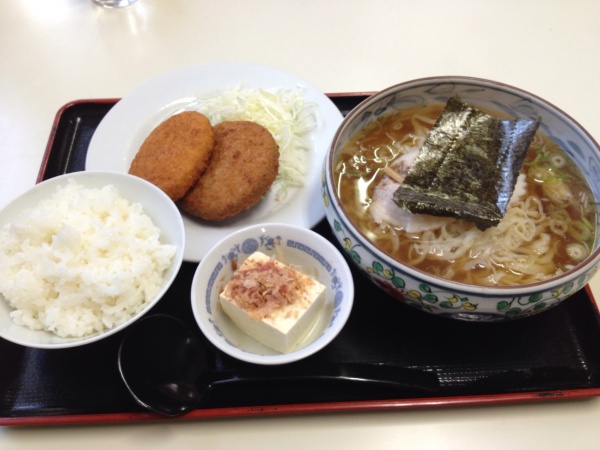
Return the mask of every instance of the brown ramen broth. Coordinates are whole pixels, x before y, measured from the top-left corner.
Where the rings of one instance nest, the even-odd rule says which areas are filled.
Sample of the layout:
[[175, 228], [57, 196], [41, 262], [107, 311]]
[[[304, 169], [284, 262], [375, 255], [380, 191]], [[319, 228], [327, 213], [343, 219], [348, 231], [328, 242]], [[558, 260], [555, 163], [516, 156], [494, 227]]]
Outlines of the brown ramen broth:
[[437, 103], [403, 110], [380, 117], [355, 134], [338, 154], [334, 170], [337, 193], [349, 218], [377, 247], [392, 257], [421, 271], [453, 281], [477, 285], [513, 286], [537, 282], [565, 272], [579, 263], [589, 255], [594, 244], [596, 217], [596, 208], [593, 196], [585, 178], [565, 151], [539, 131], [530, 146], [511, 202], [504, 218], [498, 226], [481, 231], [472, 223], [464, 220], [411, 214], [397, 207], [389, 195], [399, 186], [382, 171], [387, 165], [402, 173], [425, 140], [427, 133], [443, 110], [445, 104]]

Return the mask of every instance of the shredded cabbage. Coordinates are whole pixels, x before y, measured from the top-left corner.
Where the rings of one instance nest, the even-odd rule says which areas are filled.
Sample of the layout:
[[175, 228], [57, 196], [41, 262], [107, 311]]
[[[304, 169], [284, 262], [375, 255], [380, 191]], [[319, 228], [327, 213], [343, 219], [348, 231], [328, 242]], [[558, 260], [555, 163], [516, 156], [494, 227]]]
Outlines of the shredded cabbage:
[[279, 147], [280, 154], [279, 161], [279, 170], [275, 182], [277, 186], [277, 193], [276, 198], [281, 201], [287, 196], [289, 187], [300, 187], [304, 185], [307, 163], [306, 156], [311, 147], [309, 139], [309, 132], [317, 127], [317, 116], [314, 108], [316, 104], [304, 102], [301, 88], [291, 89], [244, 89], [238, 86], [230, 90], [218, 92], [213, 95], [197, 98], [189, 107], [205, 115], [210, 121], [213, 126], [224, 121], [253, 121], [265, 127], [273, 136]]

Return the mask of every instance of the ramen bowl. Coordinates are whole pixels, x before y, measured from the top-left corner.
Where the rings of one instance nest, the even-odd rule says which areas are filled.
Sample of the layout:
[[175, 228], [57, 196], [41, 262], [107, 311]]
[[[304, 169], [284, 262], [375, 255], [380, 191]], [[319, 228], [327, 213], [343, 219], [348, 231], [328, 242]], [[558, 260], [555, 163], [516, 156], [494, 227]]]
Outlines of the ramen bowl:
[[[327, 219], [336, 238], [347, 253], [348, 257], [373, 283], [390, 296], [425, 312], [460, 320], [489, 322], [519, 319], [538, 314], [557, 305], [585, 286], [598, 269], [600, 254], [598, 239], [598, 216], [595, 212], [600, 196], [600, 149], [597, 142], [570, 116], [541, 98], [517, 88], [493, 81], [466, 77], [446, 76], [420, 79], [394, 85], [366, 99], [347, 115], [334, 137], [323, 167], [322, 189]], [[522, 284], [514, 283], [506, 285], [476, 283], [469, 281], [446, 279], [401, 261], [401, 256], [392, 257], [373, 237], [373, 233], [358, 225], [357, 215], [350, 214], [346, 199], [356, 195], [348, 195], [338, 190], [338, 174], [336, 168], [341, 151], [357, 132], [373, 121], [395, 111], [437, 103], [445, 104], [448, 99], [457, 95], [465, 102], [491, 113], [497, 112], [503, 117], [542, 119], [538, 132], [548, 137], [564, 150], [586, 178], [591, 190], [587, 203], [589, 209], [594, 212], [590, 221], [586, 257], [551, 276]]]

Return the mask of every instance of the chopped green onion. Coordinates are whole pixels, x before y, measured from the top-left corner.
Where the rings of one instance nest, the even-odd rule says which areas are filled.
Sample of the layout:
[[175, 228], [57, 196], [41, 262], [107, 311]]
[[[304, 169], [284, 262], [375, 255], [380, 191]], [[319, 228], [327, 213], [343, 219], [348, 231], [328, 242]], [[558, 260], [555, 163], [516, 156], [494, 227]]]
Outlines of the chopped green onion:
[[573, 259], [577, 261], [581, 261], [587, 257], [588, 251], [584, 245], [580, 243], [574, 243], [568, 245], [566, 250], [568, 255]]
[[592, 230], [588, 227], [581, 221], [572, 221], [568, 227], [568, 233], [574, 238], [579, 241], [585, 241], [591, 238], [592, 234]]

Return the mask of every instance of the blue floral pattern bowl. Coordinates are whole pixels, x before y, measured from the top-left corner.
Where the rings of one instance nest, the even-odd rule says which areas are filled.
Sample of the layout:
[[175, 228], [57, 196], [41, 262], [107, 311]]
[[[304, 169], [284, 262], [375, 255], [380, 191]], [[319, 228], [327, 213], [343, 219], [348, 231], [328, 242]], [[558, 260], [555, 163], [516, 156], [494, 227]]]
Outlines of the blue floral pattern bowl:
[[[217, 348], [240, 360], [257, 364], [269, 365], [284, 364], [302, 359], [320, 350], [335, 338], [344, 326], [350, 314], [354, 298], [354, 286], [351, 271], [344, 257], [332, 243], [310, 229], [284, 224], [271, 223], [250, 226], [233, 233], [218, 243], [207, 253], [198, 266], [192, 284], [191, 296], [193, 313], [202, 332]], [[220, 294], [238, 266], [256, 250], [298, 268], [304, 273], [316, 279], [326, 287], [326, 302], [315, 325], [297, 349], [283, 355], [263, 345], [239, 329], [223, 312], [218, 301]]]
[[468, 285], [444, 280], [406, 266], [380, 250], [350, 221], [342, 207], [334, 186], [333, 165], [339, 151], [354, 133], [375, 118], [390, 111], [435, 101], [444, 102], [456, 94], [465, 101], [484, 108], [503, 111], [515, 117], [542, 117], [541, 130], [564, 148], [580, 167], [592, 188], [596, 204], [600, 198], [600, 148], [593, 138], [573, 119], [551, 104], [525, 91], [496, 82], [468, 77], [447, 76], [420, 79], [395, 85], [369, 97], [348, 114], [336, 134], [324, 164], [322, 182], [322, 192], [328, 221], [335, 236], [347, 253], [348, 257], [382, 290], [403, 302], [426, 312], [467, 321], [499, 321], [527, 317], [545, 311], [561, 302], [585, 286], [598, 269], [600, 258], [600, 250], [597, 234], [594, 248], [589, 257], [572, 270], [546, 281], [514, 287], [488, 287]]

